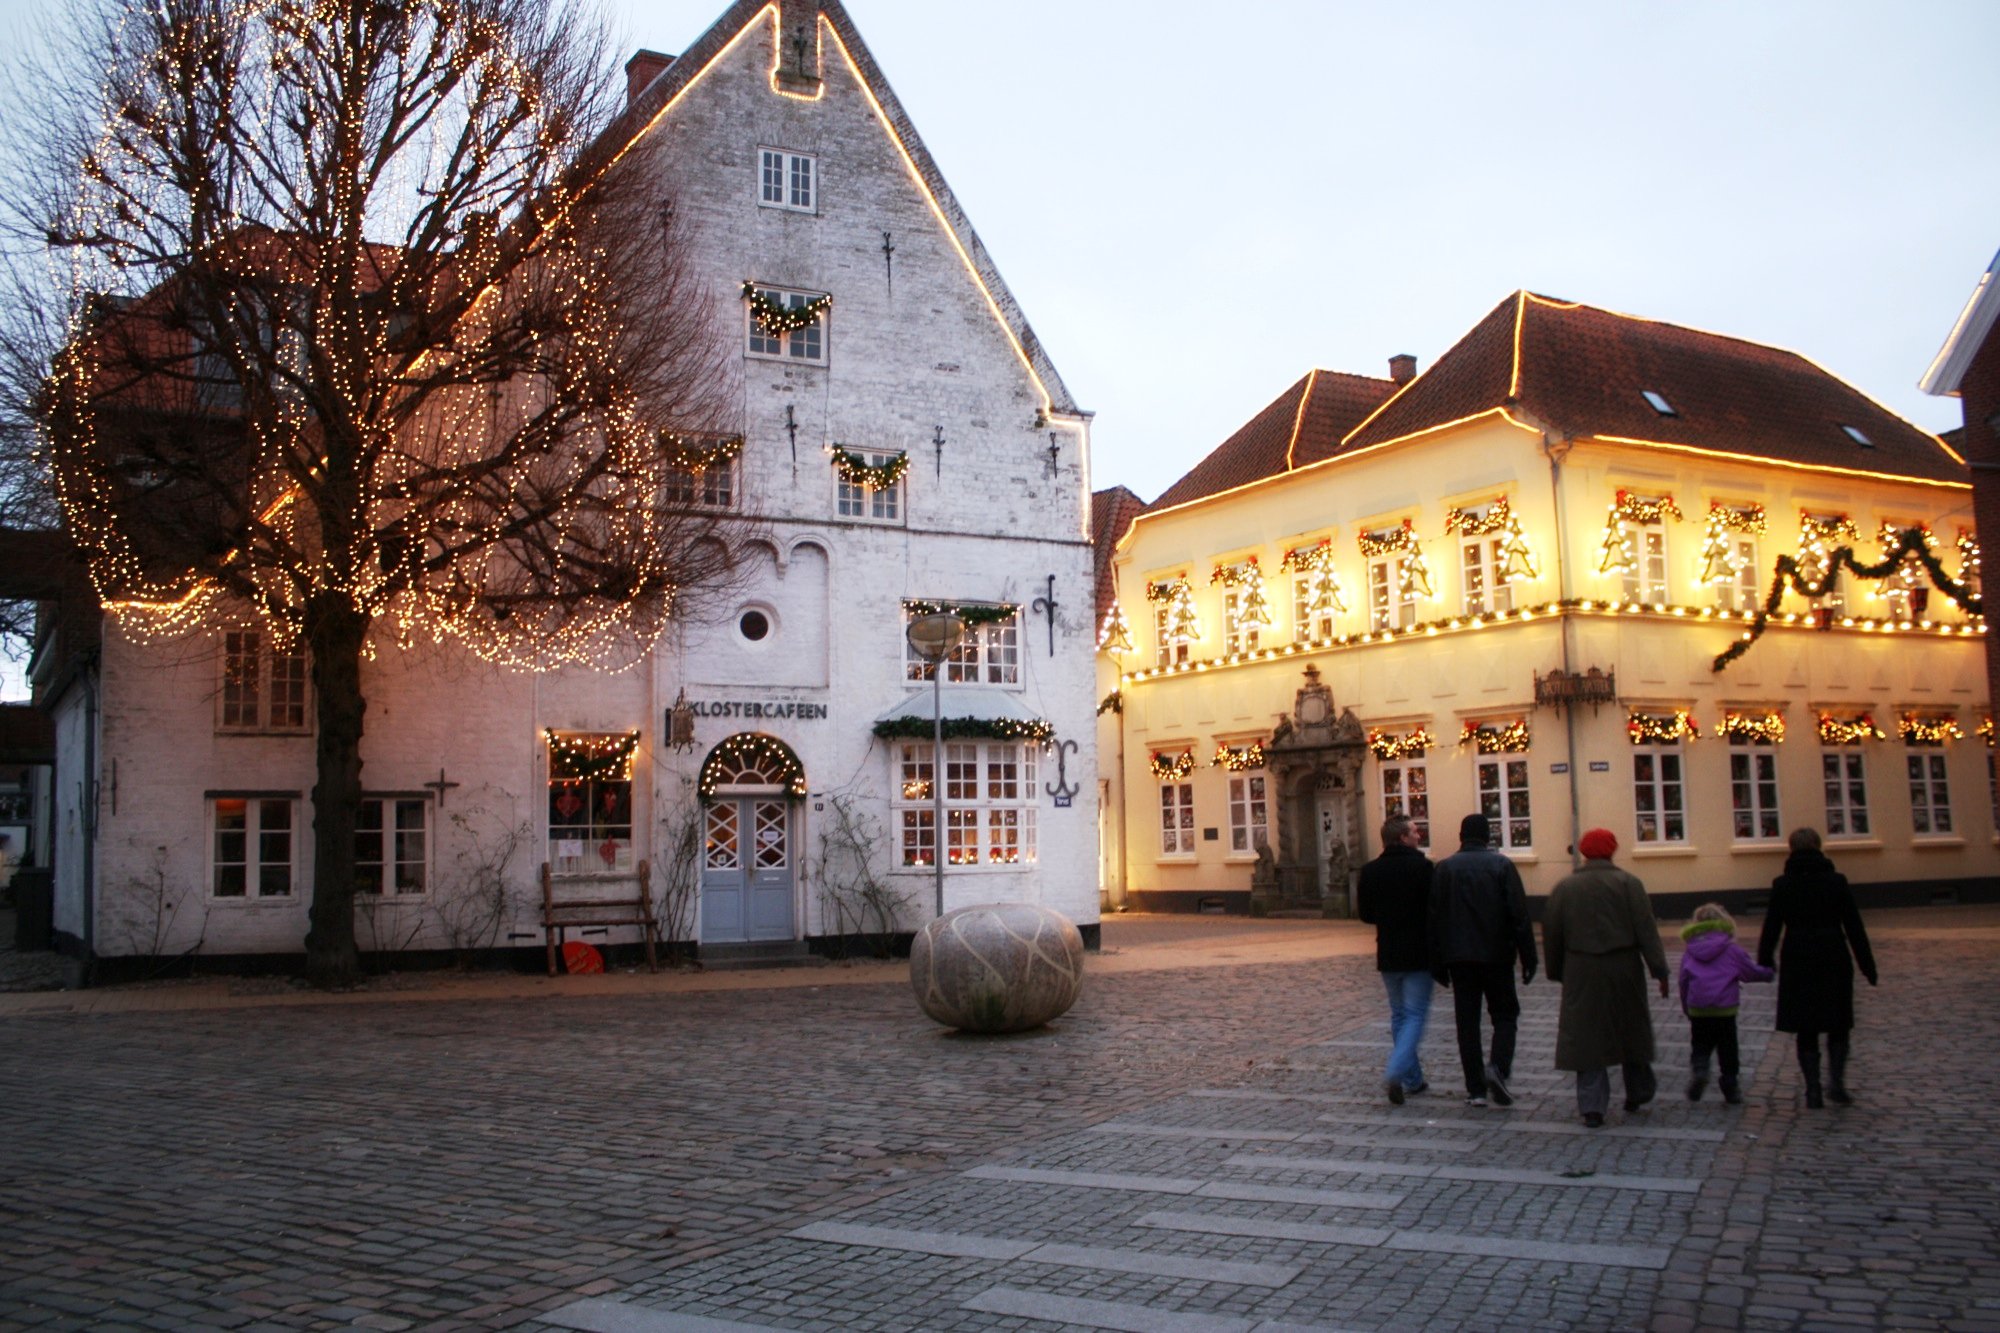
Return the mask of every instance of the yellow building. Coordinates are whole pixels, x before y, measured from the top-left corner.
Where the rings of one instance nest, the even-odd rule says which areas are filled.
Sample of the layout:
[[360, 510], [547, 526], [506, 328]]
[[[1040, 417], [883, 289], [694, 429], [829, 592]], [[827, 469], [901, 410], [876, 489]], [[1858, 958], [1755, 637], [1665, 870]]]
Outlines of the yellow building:
[[1099, 639], [1117, 666], [1123, 863], [1113, 896], [1146, 908], [1342, 906], [1351, 872], [1376, 852], [1381, 817], [1406, 810], [1428, 829], [1434, 856], [1455, 850], [1459, 818], [1482, 809], [1535, 895], [1572, 869], [1571, 845], [1590, 826], [1614, 830], [1625, 860], [1670, 907], [1768, 888], [1793, 827], [1814, 825], [1867, 902], [2000, 896], [1992, 741], [1967, 465], [1951, 449], [1796, 353], [1524, 293], [1507, 298], [1423, 374], [1399, 356], [1388, 380], [1313, 371], [1247, 423], [1134, 520], [1112, 559], [1116, 596]]

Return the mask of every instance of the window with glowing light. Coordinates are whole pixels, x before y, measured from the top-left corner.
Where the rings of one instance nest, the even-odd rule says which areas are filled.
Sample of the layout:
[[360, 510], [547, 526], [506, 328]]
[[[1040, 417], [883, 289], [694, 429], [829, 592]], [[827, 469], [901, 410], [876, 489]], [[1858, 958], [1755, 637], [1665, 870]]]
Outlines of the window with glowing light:
[[1168, 781], [1160, 783], [1160, 828], [1161, 834], [1160, 853], [1162, 857], [1192, 856], [1195, 852], [1195, 834], [1192, 784], [1184, 781]]
[[249, 901], [288, 898], [293, 895], [297, 801], [289, 795], [216, 797], [209, 802], [211, 834], [211, 895], [218, 899]]
[[1225, 591], [1223, 599], [1224, 621], [1224, 652], [1232, 655], [1256, 651], [1259, 646], [1259, 623], [1245, 614], [1246, 593], [1240, 588], [1230, 588]]
[[1466, 538], [1462, 543], [1462, 582], [1465, 614], [1472, 615], [1512, 611], [1514, 602], [1512, 586], [1506, 575], [1506, 534]]
[[[746, 305], [749, 353], [753, 356], [823, 363], [827, 360], [826, 324], [829, 314], [823, 313], [807, 326], [783, 332], [768, 332]], [[824, 294], [758, 286], [758, 294], [784, 309], [803, 309]], [[880, 465], [882, 460], [871, 460], [871, 465]]]
[[1954, 832], [1945, 754], [1941, 748], [1912, 746], [1906, 758], [1914, 834], [1918, 837], [1948, 835]]
[[[942, 662], [944, 684], [976, 684], [1020, 687], [1020, 620], [1018, 608], [1012, 609], [1003, 619], [968, 625], [965, 640]], [[931, 680], [931, 667], [910, 644], [907, 631], [918, 610], [906, 604], [903, 613], [905, 681], [915, 682]]]
[[1928, 590], [1927, 574], [1919, 558], [1912, 553], [1905, 556], [1899, 568], [1881, 582], [1879, 592], [1885, 604], [1885, 614], [1888, 619], [1896, 621], [1914, 621], [1920, 617], [1919, 603], [1925, 603], [1927, 610], [1928, 595], [1918, 596], [1920, 590]]
[[428, 887], [429, 801], [424, 798], [396, 797], [364, 797], [357, 812], [355, 864], [355, 892], [363, 894], [397, 896], [422, 895]]
[[1428, 848], [1430, 844], [1427, 760], [1419, 756], [1380, 760], [1380, 786], [1383, 818], [1400, 815], [1410, 818], [1419, 835], [1421, 845]]
[[1753, 612], [1761, 608], [1763, 599], [1762, 576], [1758, 561], [1758, 549], [1755, 537], [1747, 534], [1730, 534], [1731, 556], [1735, 571], [1729, 579], [1715, 583], [1716, 606], [1720, 609]]
[[1731, 740], [1729, 752], [1733, 825], [1732, 836], [1738, 842], [1768, 841], [1782, 839], [1776, 748], [1768, 737]]
[[1865, 757], [1859, 748], [1826, 746], [1822, 749], [1821, 760], [1826, 832], [1830, 839], [1868, 837], [1871, 832], [1868, 799]]
[[549, 865], [555, 874], [627, 873], [634, 865], [631, 765], [638, 736], [625, 733], [572, 733], [554, 733], [549, 737], [548, 822]]
[[777, 149], [759, 149], [759, 203], [763, 206], [803, 212], [815, 212], [817, 203], [817, 164], [814, 156]]
[[1331, 639], [1334, 633], [1335, 613], [1330, 605], [1314, 612], [1314, 584], [1317, 574], [1311, 570], [1302, 570], [1293, 575], [1293, 621], [1295, 641], [1303, 642], [1315, 639]]
[[[986, 740], [948, 741], [944, 747], [945, 864], [955, 868], [1003, 869], [1036, 862], [1036, 768], [1039, 749], [1032, 743]], [[899, 827], [901, 863], [906, 868], [935, 866], [936, 845], [933, 745], [925, 740], [899, 743], [891, 804]]]
[[277, 647], [263, 630], [230, 630], [222, 633], [221, 680], [218, 695], [218, 730], [237, 733], [258, 732], [302, 733], [308, 730], [307, 690], [308, 672], [304, 651]]
[[1189, 660], [1191, 645], [1188, 639], [1172, 632], [1172, 613], [1169, 603], [1163, 601], [1154, 603], [1155, 640], [1156, 644], [1156, 664], [1163, 666], [1184, 663]]
[[1476, 771], [1477, 792], [1480, 810], [1491, 822], [1493, 846], [1502, 850], [1527, 851], [1533, 847], [1533, 830], [1528, 761], [1520, 755], [1502, 755], [1479, 756]]
[[1668, 597], [1667, 566], [1667, 541], [1664, 521], [1631, 524], [1630, 539], [1636, 558], [1634, 565], [1622, 571], [1622, 588], [1625, 601], [1649, 604], [1666, 602]]
[[681, 467], [670, 468], [666, 474], [665, 498], [668, 503], [709, 508], [730, 509], [736, 506], [735, 460], [713, 463], [699, 470]]
[[[903, 477], [886, 486], [872, 486], [836, 473], [837, 495], [837, 513], [840, 517], [882, 522], [900, 522], [902, 517]], [[877, 453], [864, 454], [867, 467], [886, 468], [899, 455], [887, 452]]]
[[1644, 739], [1633, 746], [1633, 770], [1636, 842], [1643, 845], [1681, 845], [1687, 841], [1684, 777], [1684, 749], [1681, 740]]
[[1417, 623], [1418, 596], [1410, 575], [1411, 556], [1399, 554], [1371, 559], [1368, 565], [1370, 627], [1373, 632], [1391, 628], [1406, 628]]
[[1233, 775], [1228, 780], [1228, 805], [1230, 836], [1230, 851], [1232, 855], [1250, 855], [1269, 841], [1267, 790], [1266, 775], [1260, 772], [1247, 772]]

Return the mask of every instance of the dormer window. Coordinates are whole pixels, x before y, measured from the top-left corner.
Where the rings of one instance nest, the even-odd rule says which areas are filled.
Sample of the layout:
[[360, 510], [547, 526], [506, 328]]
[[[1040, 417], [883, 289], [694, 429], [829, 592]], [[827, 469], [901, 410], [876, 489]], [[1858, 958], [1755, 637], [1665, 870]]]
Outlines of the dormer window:
[[1648, 404], [1658, 414], [1663, 417], [1674, 417], [1678, 416], [1676, 409], [1665, 399], [1663, 395], [1651, 389], [1642, 390], [1642, 395]]
[[1862, 447], [1871, 449], [1875, 447], [1873, 442], [1865, 433], [1855, 426], [1843, 423], [1840, 428], [1851, 440]]

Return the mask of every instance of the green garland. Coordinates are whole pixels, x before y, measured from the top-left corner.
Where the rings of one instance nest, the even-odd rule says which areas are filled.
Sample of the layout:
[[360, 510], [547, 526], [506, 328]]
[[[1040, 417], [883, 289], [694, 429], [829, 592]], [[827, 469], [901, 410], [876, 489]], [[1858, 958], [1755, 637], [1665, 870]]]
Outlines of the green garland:
[[727, 738], [711, 751], [699, 771], [697, 786], [699, 798], [704, 802], [713, 801], [726, 769], [733, 773], [753, 767], [776, 776], [789, 798], [802, 798], [808, 791], [802, 764], [789, 746], [777, 738], [759, 733], [742, 733]]
[[845, 483], [882, 491], [896, 485], [907, 471], [909, 459], [907, 452], [897, 454], [879, 467], [869, 464], [864, 456], [849, 450], [841, 445], [836, 444], [831, 447], [832, 464]]
[[[987, 719], [968, 717], [945, 717], [939, 727], [944, 740], [980, 739], [1030, 742], [1045, 750], [1054, 740], [1054, 728], [1046, 720]], [[902, 717], [875, 723], [872, 734], [883, 739], [930, 740], [934, 734], [934, 723], [930, 718]]]
[[691, 437], [663, 430], [658, 437], [658, 443], [665, 460], [674, 468], [697, 473], [732, 462], [741, 455], [745, 439], [739, 435], [724, 437], [706, 445]]
[[783, 305], [762, 293], [754, 281], [745, 281], [742, 290], [743, 297], [748, 302], [753, 320], [769, 336], [782, 336], [811, 326], [831, 307], [831, 296], [815, 297], [800, 308]]
[[1018, 615], [1018, 605], [1005, 603], [989, 604], [978, 603], [968, 604], [914, 600], [904, 600], [903, 607], [913, 618], [938, 614], [953, 614], [970, 627], [1006, 623]]
[[1714, 659], [1710, 669], [1717, 674], [1743, 654], [1765, 631], [1769, 618], [1776, 613], [1787, 588], [1809, 598], [1825, 595], [1843, 566], [1862, 579], [1883, 579], [1896, 572], [1908, 555], [1915, 555], [1923, 566], [1933, 585], [1969, 616], [1983, 616], [1983, 601], [1947, 574], [1929, 547], [1922, 528], [1904, 529], [1896, 545], [1879, 564], [1865, 565], [1856, 560], [1851, 544], [1838, 547], [1827, 558], [1825, 572], [1816, 584], [1805, 579], [1799, 561], [1790, 554], [1777, 557], [1774, 576], [1764, 606], [1757, 612], [1746, 635]]
[[1114, 691], [1106, 695], [1097, 708], [1097, 715], [1101, 716], [1108, 712], [1118, 715], [1122, 715], [1123, 711], [1122, 691]]
[[544, 728], [544, 738], [549, 749], [551, 781], [630, 780], [631, 762], [640, 738], [638, 731], [617, 735], [559, 733], [552, 728]]

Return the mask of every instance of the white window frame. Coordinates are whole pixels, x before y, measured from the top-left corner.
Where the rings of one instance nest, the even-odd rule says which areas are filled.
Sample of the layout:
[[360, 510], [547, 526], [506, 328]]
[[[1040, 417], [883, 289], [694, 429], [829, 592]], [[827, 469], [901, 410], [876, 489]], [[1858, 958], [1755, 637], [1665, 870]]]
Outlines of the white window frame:
[[666, 502], [709, 509], [730, 510], [737, 508], [736, 459], [711, 464], [700, 470], [683, 467], [671, 467], [666, 474]]
[[[1019, 690], [1023, 684], [1020, 638], [1021, 618], [1018, 606], [1005, 619], [969, 626], [963, 643], [942, 661], [943, 683], [999, 686]], [[915, 611], [906, 605], [903, 614], [905, 682], [925, 682], [931, 679], [931, 665], [919, 655], [909, 641], [908, 626], [916, 617]]]
[[[547, 860], [553, 874], [560, 876], [615, 875], [628, 874], [634, 869], [637, 826], [633, 778], [559, 778], [554, 774], [555, 756], [552, 746], [543, 763], [548, 795], [544, 808]], [[585, 819], [557, 822], [554, 788], [559, 784], [580, 786]], [[624, 787], [625, 820], [621, 823], [600, 817], [600, 799], [608, 788]], [[607, 839], [615, 843], [613, 860], [607, 865], [598, 850]], [[585, 836], [558, 838], [558, 830], [568, 833], [580, 828], [587, 830]], [[580, 844], [580, 850], [565, 855], [558, 850], [565, 844]], [[611, 831], [621, 828], [625, 831], [622, 840]]]
[[1192, 781], [1171, 779], [1160, 782], [1160, 859], [1192, 858], [1196, 851]]
[[[1685, 846], [1689, 840], [1685, 744], [1678, 740], [1644, 740], [1633, 746], [1634, 835], [1637, 846]], [[1678, 835], [1671, 834], [1669, 824], [1676, 818], [1679, 822]], [[1650, 834], [1647, 820], [1653, 820]]]
[[[1493, 845], [1503, 851], [1522, 853], [1533, 850], [1533, 816], [1531, 794], [1531, 766], [1525, 753], [1502, 753], [1475, 757], [1475, 797], [1480, 812], [1487, 814], [1493, 829]], [[1512, 798], [1519, 794], [1526, 808], [1522, 816], [1511, 814]], [[1516, 818], [1528, 824], [1525, 838], [1517, 836]], [[1494, 776], [1490, 785], [1488, 778], [1489, 772]]]
[[1269, 844], [1269, 784], [1266, 772], [1259, 770], [1248, 770], [1228, 776], [1228, 812], [1230, 836], [1230, 856], [1255, 857], [1260, 846]]
[[1225, 590], [1223, 598], [1224, 628], [1224, 651], [1228, 656], [1257, 651], [1260, 642], [1259, 633], [1261, 626], [1256, 622], [1246, 620], [1243, 612], [1244, 590], [1232, 587]]
[[1315, 617], [1310, 611], [1314, 570], [1308, 569], [1293, 573], [1293, 619], [1294, 639], [1298, 642], [1331, 638], [1334, 632], [1335, 614], [1331, 608]]
[[1186, 663], [1192, 654], [1190, 640], [1173, 636], [1170, 632], [1170, 601], [1163, 599], [1153, 603], [1156, 647], [1156, 664], [1162, 666]]
[[1761, 608], [1763, 592], [1761, 568], [1758, 561], [1757, 538], [1751, 534], [1738, 532], [1729, 535], [1738, 566], [1731, 580], [1715, 584], [1715, 598], [1718, 608], [1752, 613]]
[[1397, 815], [1408, 817], [1419, 832], [1421, 844], [1427, 849], [1430, 845], [1430, 822], [1428, 808], [1428, 782], [1427, 759], [1415, 756], [1398, 759], [1379, 760], [1379, 785], [1384, 819]]
[[1461, 543], [1463, 613], [1467, 615], [1510, 612], [1514, 605], [1512, 583], [1506, 576], [1506, 533], [1465, 537]]
[[[841, 518], [889, 524], [900, 524], [903, 520], [903, 490], [908, 471], [889, 486], [872, 487], [860, 482], [852, 481], [837, 473], [836, 514]], [[862, 456], [868, 467], [884, 468], [900, 455], [896, 452], [881, 452], [869, 451]]]
[[1737, 843], [1771, 843], [1784, 840], [1782, 803], [1778, 777], [1777, 746], [1768, 740], [1732, 740], [1729, 749], [1732, 840]]
[[1824, 801], [1826, 836], [1830, 840], [1867, 838], [1873, 836], [1869, 803], [1865, 756], [1858, 746], [1823, 746], [1821, 752], [1821, 773]]
[[1418, 597], [1414, 592], [1406, 597], [1402, 595], [1401, 586], [1411, 557], [1406, 553], [1397, 552], [1371, 558], [1368, 568], [1369, 623], [1371, 631], [1377, 632], [1391, 628], [1407, 628], [1417, 623]]
[[[213, 793], [206, 799], [209, 860], [208, 899], [220, 903], [290, 901], [296, 897], [300, 826], [297, 795], [291, 793]], [[241, 828], [223, 829], [221, 821], [225, 813], [241, 815]], [[224, 877], [233, 870], [240, 878], [239, 889], [223, 892]]]
[[816, 156], [777, 148], [759, 147], [758, 200], [759, 206], [804, 213], [816, 213], [819, 199], [819, 174]]
[[1918, 838], [1952, 837], [1956, 832], [1951, 810], [1947, 756], [1942, 746], [1908, 746], [1906, 757], [1906, 770], [1911, 799], [1913, 835]]
[[1881, 593], [1887, 605], [1887, 619], [1894, 621], [1916, 621], [1912, 605], [1912, 593], [1918, 588], [1927, 586], [1927, 575], [1918, 557], [1913, 553], [1905, 556], [1899, 568], [1881, 582]]
[[231, 629], [222, 631], [220, 645], [220, 677], [217, 694], [216, 730], [223, 733], [242, 734], [266, 733], [303, 734], [310, 730], [312, 718], [309, 663], [302, 647], [294, 652], [276, 648], [268, 631], [261, 629]]
[[[357, 816], [355, 860], [355, 893], [385, 900], [403, 900], [428, 896], [431, 880], [430, 866], [433, 837], [430, 798], [403, 793], [363, 796]], [[376, 821], [373, 829], [362, 828], [362, 822], [372, 810]], [[415, 828], [408, 827], [401, 817], [414, 813], [418, 819]], [[367, 844], [373, 839], [372, 853]]]
[[1665, 603], [1668, 599], [1668, 549], [1666, 525], [1663, 518], [1651, 522], [1630, 524], [1635, 560], [1632, 566], [1622, 571], [1622, 590], [1625, 601], [1649, 605]]
[[[1033, 742], [962, 738], [944, 742], [944, 799], [946, 864], [956, 871], [996, 873], [1031, 866], [1037, 862], [1038, 748]], [[896, 819], [902, 869], [924, 869], [934, 867], [935, 806], [932, 741], [902, 741], [895, 752], [896, 780], [891, 787], [891, 806]]]
[[[823, 365], [828, 362], [829, 309], [810, 325], [778, 336], [765, 333], [746, 301], [745, 310], [747, 339], [746, 352], [752, 358]], [[826, 294], [756, 284], [755, 289], [760, 296], [791, 308], [800, 308]]]

